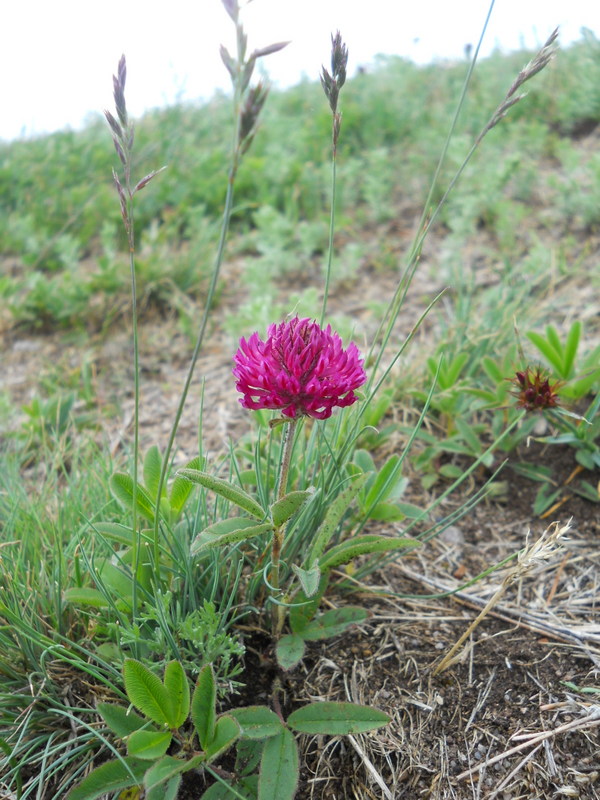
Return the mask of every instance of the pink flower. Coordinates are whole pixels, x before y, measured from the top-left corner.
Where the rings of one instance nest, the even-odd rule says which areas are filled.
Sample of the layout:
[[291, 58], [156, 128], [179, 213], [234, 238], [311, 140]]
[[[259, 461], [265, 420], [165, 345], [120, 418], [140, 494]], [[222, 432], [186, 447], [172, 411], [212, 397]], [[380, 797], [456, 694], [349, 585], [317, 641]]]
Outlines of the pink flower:
[[246, 341], [243, 337], [234, 358], [236, 367], [232, 370], [236, 380], [236, 389], [244, 395], [239, 400], [244, 408], [281, 410], [282, 414], [292, 418], [305, 415], [321, 419], [330, 417], [335, 406], [342, 407], [349, 406], [357, 400], [353, 391], [367, 381], [362, 359], [355, 344], [351, 343], [345, 351], [339, 334], [331, 332], [331, 325], [323, 330], [314, 320], [295, 318], [289, 321], [270, 325], [266, 341], [261, 340], [256, 332]]

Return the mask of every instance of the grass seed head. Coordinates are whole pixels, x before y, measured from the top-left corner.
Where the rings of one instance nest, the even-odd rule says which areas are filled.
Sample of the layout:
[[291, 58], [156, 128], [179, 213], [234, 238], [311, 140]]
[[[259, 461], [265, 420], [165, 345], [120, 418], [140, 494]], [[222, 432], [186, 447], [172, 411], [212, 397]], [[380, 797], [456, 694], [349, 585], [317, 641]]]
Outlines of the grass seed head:
[[126, 69], [126, 60], [124, 55], [122, 55], [118, 65], [117, 75], [113, 77], [113, 92], [117, 114], [120, 122], [125, 130], [128, 126], [128, 118], [125, 99]]
[[543, 46], [533, 59], [521, 70], [513, 82], [504, 99], [478, 137], [478, 142], [505, 117], [510, 108], [524, 98], [527, 93], [516, 94], [520, 87], [545, 68], [554, 56], [556, 52], [555, 42], [558, 36], [558, 28], [555, 28]]
[[340, 32], [338, 30], [335, 35], [332, 35], [332, 49], [331, 64], [333, 77], [336, 81], [338, 89], [341, 89], [345, 82], [346, 78], [346, 73], [348, 58], [348, 51], [347, 47], [342, 40]]
[[516, 564], [510, 571], [507, 577], [507, 582], [512, 582], [523, 577], [535, 569], [545, 564], [559, 552], [563, 549], [567, 540], [566, 535], [571, 529], [571, 519], [566, 523], [553, 522], [542, 534], [538, 539], [530, 544], [528, 531], [525, 547], [518, 555]]
[[322, 67], [321, 79], [321, 83], [333, 113], [337, 113], [337, 108], [339, 93], [346, 80], [346, 74], [348, 58], [348, 51], [346, 46], [343, 42], [339, 30], [336, 34], [331, 36], [332, 45], [331, 58], [331, 75], [325, 67]]
[[237, 23], [239, 12], [239, 8], [237, 0], [222, 0], [223, 5], [226, 11], [235, 24]]
[[247, 151], [253, 139], [257, 129], [259, 117], [268, 95], [268, 89], [261, 81], [256, 85], [248, 90], [241, 113], [239, 138], [242, 154]]

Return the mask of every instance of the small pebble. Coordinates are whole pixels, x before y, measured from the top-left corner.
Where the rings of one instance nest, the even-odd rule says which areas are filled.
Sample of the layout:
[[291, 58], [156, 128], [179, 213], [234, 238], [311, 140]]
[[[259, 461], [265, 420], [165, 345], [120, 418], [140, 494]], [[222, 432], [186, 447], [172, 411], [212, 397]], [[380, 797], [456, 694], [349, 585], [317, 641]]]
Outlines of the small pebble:
[[441, 532], [437, 538], [449, 545], [460, 545], [464, 544], [464, 536], [461, 530], [457, 526], [451, 525]]

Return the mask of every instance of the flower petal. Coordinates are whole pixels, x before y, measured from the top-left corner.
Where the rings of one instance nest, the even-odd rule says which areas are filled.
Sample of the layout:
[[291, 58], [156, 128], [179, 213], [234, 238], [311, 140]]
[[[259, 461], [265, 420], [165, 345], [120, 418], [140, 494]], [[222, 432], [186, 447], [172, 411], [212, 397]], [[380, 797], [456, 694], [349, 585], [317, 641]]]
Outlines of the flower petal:
[[269, 326], [266, 341], [261, 340], [256, 332], [247, 339], [242, 338], [234, 358], [235, 364], [233, 374], [236, 379], [236, 388], [243, 396], [240, 400], [243, 407], [253, 409], [261, 408], [279, 410], [287, 417], [306, 415], [321, 419], [331, 416], [333, 408], [349, 406], [357, 400], [353, 390], [364, 384], [366, 380], [362, 357], [354, 342], [344, 349], [340, 336], [331, 330], [330, 324], [323, 330], [314, 320], [296, 318]]

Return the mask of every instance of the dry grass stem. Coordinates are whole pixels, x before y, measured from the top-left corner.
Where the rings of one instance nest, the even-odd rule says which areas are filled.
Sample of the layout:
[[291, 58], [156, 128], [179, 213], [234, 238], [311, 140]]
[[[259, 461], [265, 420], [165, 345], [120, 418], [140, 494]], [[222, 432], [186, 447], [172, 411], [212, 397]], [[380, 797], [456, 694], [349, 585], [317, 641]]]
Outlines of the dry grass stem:
[[504, 790], [508, 785], [529, 761], [532, 761], [535, 756], [542, 746], [540, 743], [537, 747], [525, 756], [494, 790], [488, 797], [487, 800], [492, 800], [499, 795], [500, 792]]
[[517, 558], [517, 562], [509, 570], [501, 585], [475, 619], [434, 670], [433, 675], [438, 674], [447, 668], [452, 663], [456, 653], [484, 618], [499, 601], [512, 583], [524, 577], [535, 568], [552, 557], [561, 546], [565, 535], [570, 529], [570, 521], [562, 526], [558, 523], [554, 523], [531, 545], [526, 545]]
[[[493, 757], [474, 767], [459, 774], [456, 778], [457, 782], [463, 780], [490, 766], [515, 754], [532, 745], [538, 745], [558, 735], [576, 730], [589, 729], [597, 727], [600, 723], [600, 706], [594, 706], [591, 711], [586, 717], [574, 720], [564, 724], [553, 730], [540, 733], [527, 734], [527, 741]], [[512, 736], [514, 741], [520, 736]]]
[[349, 735], [348, 739], [360, 758], [365, 768], [380, 788], [386, 800], [393, 800], [393, 795], [387, 787], [383, 779], [374, 766], [372, 762], [368, 757], [365, 751], [353, 735]]

